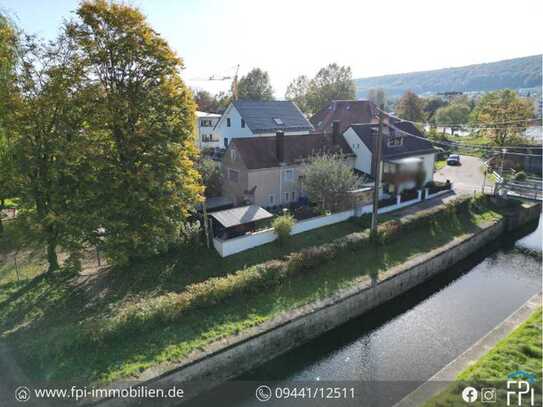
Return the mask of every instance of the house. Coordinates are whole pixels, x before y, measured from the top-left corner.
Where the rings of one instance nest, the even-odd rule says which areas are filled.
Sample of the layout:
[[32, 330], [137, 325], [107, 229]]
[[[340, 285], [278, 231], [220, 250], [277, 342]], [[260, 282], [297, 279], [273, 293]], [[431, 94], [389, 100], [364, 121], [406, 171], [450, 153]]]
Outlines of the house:
[[238, 100], [230, 104], [214, 128], [214, 133], [219, 137], [220, 141], [221, 147], [227, 148], [230, 141], [235, 138], [246, 138], [274, 136], [277, 131], [282, 131], [286, 136], [307, 134], [314, 129], [311, 124], [297, 106], [291, 101], [258, 101]]
[[[394, 195], [402, 192], [403, 190], [413, 188], [419, 183], [425, 184], [433, 179], [434, 166], [436, 151], [430, 141], [426, 140], [424, 135], [410, 122], [397, 121], [396, 123], [383, 123], [383, 139], [382, 156], [383, 160], [382, 175], [383, 192]], [[375, 172], [373, 157], [375, 152], [379, 125], [372, 123], [366, 124], [353, 124], [342, 134], [356, 156], [354, 168], [363, 173], [373, 176]], [[419, 179], [422, 173], [424, 175], [423, 179]]]
[[333, 101], [310, 118], [310, 122], [314, 127], [316, 132], [320, 132], [331, 133], [333, 122], [338, 121], [341, 133], [345, 132], [352, 124], [371, 123], [377, 123], [377, 113], [374, 104], [368, 100], [337, 100]]
[[271, 207], [279, 205], [285, 205], [296, 202], [305, 196], [303, 188], [304, 162], [313, 155], [320, 153], [342, 153], [351, 168], [354, 164], [355, 156], [343, 137], [337, 132], [333, 134], [314, 133], [310, 134], [285, 135], [282, 131], [278, 131], [275, 136], [264, 136], [233, 138], [229, 144], [223, 159], [224, 178], [223, 185], [223, 195], [233, 200], [235, 204], [255, 204], [264, 207]]
[[197, 145], [201, 150], [204, 149], [221, 147], [220, 140], [218, 136], [214, 131], [214, 129], [219, 120], [222, 115], [212, 113], [197, 111], [196, 114], [197, 143]]

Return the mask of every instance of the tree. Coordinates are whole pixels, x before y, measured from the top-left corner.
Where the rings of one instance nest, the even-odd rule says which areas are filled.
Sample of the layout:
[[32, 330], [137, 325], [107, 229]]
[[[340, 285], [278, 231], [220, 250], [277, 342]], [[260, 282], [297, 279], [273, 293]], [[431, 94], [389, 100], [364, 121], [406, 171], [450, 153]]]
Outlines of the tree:
[[306, 97], [307, 108], [313, 113], [317, 112], [334, 100], [351, 100], [355, 98], [356, 94], [356, 88], [352, 76], [351, 68], [346, 66], [340, 66], [336, 63], [332, 63], [325, 67], [320, 69], [315, 77], [310, 81]]
[[377, 106], [385, 106], [386, 102], [386, 98], [385, 91], [381, 88], [375, 88], [377, 89], [372, 89], [368, 90], [368, 100], [370, 101]]
[[259, 68], [254, 68], [246, 75], [239, 80], [238, 87], [238, 95], [239, 99], [254, 100], [264, 101], [273, 100], [273, 90], [270, 81], [269, 74]]
[[396, 114], [402, 119], [410, 121], [423, 121], [424, 119], [423, 107], [424, 103], [422, 99], [413, 92], [408, 90], [403, 95], [400, 99], [396, 107]]
[[528, 119], [534, 118], [534, 107], [530, 100], [524, 98], [520, 98], [516, 92], [509, 89], [505, 89], [492, 92], [485, 94], [473, 111], [471, 115], [471, 120], [474, 124], [487, 126], [483, 131], [496, 145], [503, 146], [514, 143], [519, 138], [528, 125]]
[[80, 87], [84, 73], [83, 67], [75, 52], [74, 45], [68, 38], [62, 36], [47, 45], [26, 36], [19, 47], [20, 59], [16, 77], [16, 88], [11, 99], [11, 111], [7, 127], [15, 169], [12, 174], [17, 174], [17, 186], [20, 197], [21, 213], [31, 224], [37, 226], [39, 239], [45, 244], [47, 250], [48, 272], [59, 268], [57, 249], [60, 244], [71, 252], [79, 249], [84, 233], [80, 227], [82, 211], [74, 211], [85, 195], [80, 186], [89, 174], [89, 155], [86, 148], [94, 146], [94, 142], [88, 142], [85, 136], [85, 121], [89, 111], [85, 109], [92, 106], [92, 98], [84, 97]]
[[288, 86], [286, 91], [285, 98], [292, 101], [304, 112], [308, 112], [307, 100], [307, 96], [309, 88], [310, 81], [305, 75], [301, 75], [293, 80]]
[[207, 198], [220, 196], [222, 192], [222, 171], [219, 163], [210, 159], [202, 159], [199, 163], [198, 167], [202, 180], [202, 182], [205, 188], [205, 192], [204, 193]]
[[218, 107], [217, 99], [213, 96], [207, 91], [203, 90], [194, 90], [193, 92], [194, 96], [194, 100], [196, 104], [199, 111], [217, 113]]
[[17, 57], [17, 35], [16, 31], [10, 23], [4, 16], [0, 14], [0, 235], [3, 231], [2, 216], [2, 212], [5, 208], [6, 199], [15, 197], [15, 175], [13, 149], [6, 132], [6, 124], [10, 110], [10, 100], [13, 96], [15, 89], [15, 69]]
[[304, 190], [306, 191], [311, 202], [316, 203], [320, 210], [333, 212], [344, 208], [349, 201], [348, 191], [359, 188], [361, 184], [362, 180], [354, 174], [351, 167], [347, 165], [342, 155], [334, 154], [323, 154], [314, 156], [310, 159], [304, 170]]
[[470, 106], [460, 101], [458, 102], [454, 102], [447, 106], [442, 107], [437, 110], [435, 114], [435, 122], [441, 124], [444, 130], [446, 127], [451, 129], [452, 136], [456, 130], [460, 128], [468, 122], [470, 113]]
[[103, 247], [113, 261], [120, 264], [161, 252], [179, 236], [181, 226], [201, 198], [202, 188], [195, 164], [197, 153], [194, 137], [195, 105], [192, 95], [179, 76], [179, 70], [183, 68], [182, 60], [171, 50], [165, 40], [151, 28], [140, 11], [128, 5], [111, 3], [104, 0], [83, 1], [77, 10], [78, 20], [67, 24], [66, 33], [73, 40], [85, 65], [87, 87], [100, 89], [94, 100], [95, 111], [88, 125], [88, 132], [92, 133], [104, 150], [96, 160], [93, 210], [104, 231]]
[[425, 119], [430, 122], [432, 122], [434, 117], [434, 115], [438, 109], [447, 106], [448, 102], [439, 97], [433, 97], [425, 99], [424, 100], [424, 107], [423, 109], [426, 116]]

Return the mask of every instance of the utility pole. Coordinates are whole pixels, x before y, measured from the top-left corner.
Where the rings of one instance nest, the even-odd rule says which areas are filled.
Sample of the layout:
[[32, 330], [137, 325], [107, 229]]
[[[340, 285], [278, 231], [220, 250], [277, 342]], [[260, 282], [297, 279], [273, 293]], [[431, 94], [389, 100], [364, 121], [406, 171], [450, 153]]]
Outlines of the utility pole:
[[378, 132], [377, 137], [375, 141], [374, 168], [374, 179], [375, 183], [374, 187], [373, 206], [372, 218], [371, 227], [371, 236], [376, 236], [377, 230], [378, 221], [379, 197], [381, 181], [382, 163], [382, 147], [383, 125], [383, 105], [381, 105], [379, 111], [379, 119]]

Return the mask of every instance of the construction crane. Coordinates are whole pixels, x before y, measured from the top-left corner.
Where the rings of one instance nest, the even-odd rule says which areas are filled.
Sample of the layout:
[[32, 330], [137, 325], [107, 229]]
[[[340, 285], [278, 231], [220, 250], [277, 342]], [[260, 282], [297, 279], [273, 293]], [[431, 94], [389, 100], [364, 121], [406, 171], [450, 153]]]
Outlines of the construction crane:
[[219, 81], [232, 80], [231, 88], [233, 100], [238, 100], [238, 80], [239, 64], [234, 67], [235, 69], [234, 75], [212, 75], [206, 78], [192, 78], [192, 80], [197, 81]]

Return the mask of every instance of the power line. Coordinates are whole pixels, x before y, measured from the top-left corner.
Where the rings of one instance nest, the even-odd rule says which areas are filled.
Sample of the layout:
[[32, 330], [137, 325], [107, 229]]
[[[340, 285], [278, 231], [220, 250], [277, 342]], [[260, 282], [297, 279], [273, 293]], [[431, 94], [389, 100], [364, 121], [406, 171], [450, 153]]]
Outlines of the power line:
[[[436, 127], [458, 127], [480, 129], [493, 129], [500, 128], [499, 125], [531, 122], [533, 121], [542, 120], [542, 117], [526, 119], [522, 119], [504, 122], [481, 123], [481, 125], [465, 125], [457, 123], [431, 123], [427, 122], [413, 121], [394, 116], [387, 112], [383, 111], [379, 108], [375, 107], [377, 110], [381, 111], [390, 118], [407, 122], [414, 124], [418, 124], [426, 126], [432, 125]], [[502, 128], [513, 128], [516, 126], [507, 126]], [[518, 128], [522, 128], [527, 126], [518, 126]]]

